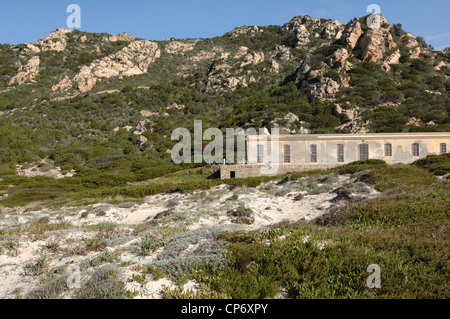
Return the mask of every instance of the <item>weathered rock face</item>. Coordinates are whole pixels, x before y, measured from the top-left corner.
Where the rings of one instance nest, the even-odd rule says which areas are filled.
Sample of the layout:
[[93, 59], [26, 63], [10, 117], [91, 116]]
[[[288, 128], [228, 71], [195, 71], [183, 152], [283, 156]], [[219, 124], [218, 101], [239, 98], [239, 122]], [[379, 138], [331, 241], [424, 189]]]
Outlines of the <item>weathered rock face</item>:
[[[265, 56], [264, 52], [247, 52], [250, 50], [246, 47], [241, 45], [233, 56], [230, 52], [222, 52], [221, 57], [211, 65], [207, 74], [208, 80], [207, 85], [207, 89], [218, 90], [224, 89], [233, 91], [239, 87], [246, 87], [251, 83], [256, 82], [256, 78], [252, 75], [250, 71], [245, 72], [244, 68], [250, 65], [257, 65], [265, 60]], [[270, 64], [273, 66], [272, 71], [276, 72], [278, 63], [274, 64]], [[237, 68], [237, 73], [235, 72]]]
[[411, 126], [422, 127], [423, 125], [423, 123], [421, 119], [415, 117], [411, 117], [406, 124], [407, 126]]
[[216, 54], [215, 52], [205, 51], [201, 51], [200, 53], [195, 56], [189, 58], [189, 60], [194, 62], [198, 62], [206, 60], [211, 60], [215, 58]]
[[53, 92], [58, 91], [66, 91], [72, 87], [72, 82], [66, 74], [66, 76], [60, 82], [52, 87], [52, 90]]
[[327, 20], [323, 25], [321, 34], [326, 36], [328, 38], [334, 38], [338, 39], [342, 36], [344, 29], [344, 27], [339, 21], [335, 20]]
[[[328, 65], [324, 63], [321, 63], [319, 68], [311, 71], [309, 71], [308, 78], [301, 83], [301, 87], [305, 89], [309, 99], [311, 101], [321, 100], [326, 99], [330, 99], [334, 98], [335, 93], [337, 93], [341, 87], [341, 83], [337, 82], [337, 79], [333, 79], [327, 76], [326, 73], [329, 69]], [[340, 80], [345, 78], [347, 80], [345, 76], [340, 76]], [[304, 68], [302, 66], [300, 69]]]
[[286, 46], [282, 45], [276, 45], [271, 54], [270, 55], [271, 58], [276, 58], [282, 60], [290, 60], [291, 56], [290, 48]]
[[282, 118], [277, 118], [266, 125], [265, 129], [266, 135], [274, 134], [273, 129], [278, 129], [278, 134], [282, 135], [295, 134], [310, 134], [311, 132], [309, 124], [303, 121], [299, 121], [299, 117], [291, 112], [289, 112]]
[[158, 114], [157, 112], [153, 112], [148, 110], [141, 110], [140, 113], [143, 117], [150, 117], [155, 115], [159, 115]]
[[186, 106], [182, 104], [180, 104], [174, 103], [166, 107], [167, 110], [174, 109], [178, 110], [182, 110], [186, 108]]
[[301, 74], [306, 73], [311, 69], [310, 65], [308, 64], [308, 60], [305, 60], [301, 65], [297, 72], [297, 74]]
[[439, 62], [435, 65], [434, 69], [438, 71], [445, 67], [448, 68], [450, 68], [450, 63], [448, 62], [441, 61]]
[[18, 74], [11, 78], [9, 83], [10, 85], [16, 83], [19, 85], [21, 85], [28, 81], [32, 81], [39, 73], [40, 60], [39, 56], [34, 56], [24, 65], [20, 65]]
[[280, 68], [279, 63], [274, 60], [272, 60], [271, 59], [270, 64], [271, 71], [275, 73], [279, 73]]
[[382, 66], [384, 70], [388, 72], [389, 71], [391, 70], [391, 65], [395, 65], [400, 63], [399, 62], [401, 57], [400, 49], [399, 51], [398, 49], [384, 61]]
[[40, 45], [42, 51], [64, 51], [66, 47], [67, 43], [67, 34], [72, 32], [72, 29], [67, 29], [59, 28], [51, 32], [50, 35], [38, 41], [36, 44]]
[[249, 49], [247, 47], [243, 46], [240, 46], [236, 54], [234, 55], [234, 59], [239, 59], [246, 55]]
[[[369, 28], [363, 32], [358, 18], [355, 18], [349, 22], [346, 26], [340, 41], [350, 53], [354, 50], [359, 51], [361, 60], [383, 64], [384, 55], [387, 50], [395, 48], [397, 46], [393, 40], [392, 36], [390, 33], [390, 27], [386, 19], [380, 15], [380, 28]], [[395, 62], [396, 56], [392, 56], [390, 60]]]
[[34, 45], [29, 43], [25, 43], [21, 49], [21, 53], [28, 54], [36, 54], [42, 51], [38, 48], [38, 47]]
[[[118, 76], [126, 76], [126, 77], [143, 74], [148, 71], [149, 66], [161, 55], [158, 45], [154, 42], [143, 40], [133, 42], [125, 48], [114, 54], [99, 60], [94, 61], [90, 66], [83, 66], [78, 74], [73, 78], [72, 82], [76, 83], [76, 88], [83, 93], [92, 89], [99, 79], [104, 78], [108, 78]], [[55, 86], [55, 90], [63, 90], [71, 86], [66, 80]]]
[[368, 122], [362, 123], [361, 116], [362, 110], [358, 107], [350, 109], [343, 109], [340, 104], [336, 104], [333, 111], [336, 116], [340, 118], [343, 124], [336, 128], [336, 132], [340, 133], [345, 130], [350, 132], [354, 134], [364, 134], [368, 132], [367, 125], [369, 124]]
[[[353, 64], [347, 60], [351, 57], [355, 57], [361, 60], [379, 63], [386, 72], [390, 71], [392, 65], [400, 63], [401, 53], [393, 39], [390, 30], [390, 26], [384, 17], [380, 16], [380, 27], [368, 28], [364, 31], [361, 27], [360, 19], [355, 18], [346, 25], [338, 42], [343, 46], [334, 51], [324, 63], [310, 65], [308, 56], [298, 70], [296, 75], [298, 80], [301, 81], [301, 87], [306, 90], [310, 101], [329, 99], [334, 99], [336, 93], [342, 88], [346, 88], [350, 86], [350, 78], [346, 72], [353, 68]], [[312, 21], [299, 19], [300, 22], [305, 22], [305, 25], [313, 25], [319, 23], [313, 19]], [[329, 20], [327, 25], [333, 25], [333, 22]], [[296, 25], [294, 22], [291, 27]], [[390, 52], [388, 56], [386, 52]]]
[[303, 25], [299, 25], [296, 29], [295, 31], [296, 35], [296, 42], [297, 40], [296, 46], [302, 46], [309, 43], [310, 41], [310, 37], [311, 35], [308, 29]]
[[341, 41], [348, 50], [353, 50], [356, 46], [363, 32], [361, 25], [358, 18], [354, 18], [348, 23], [343, 32], [341, 39]]
[[310, 42], [312, 36], [316, 37], [317, 36], [323, 35], [330, 39], [336, 38], [340, 38], [344, 29], [344, 26], [336, 20], [323, 20], [306, 16], [296, 16], [287, 23], [282, 27], [282, 31], [293, 31], [297, 37], [292, 45], [298, 46], [302, 46]]
[[419, 57], [422, 52], [420, 45], [416, 38], [410, 33], [406, 33], [402, 36], [402, 40], [406, 40], [406, 46], [409, 50], [411, 60], [412, 59], [414, 59], [419, 58]]
[[124, 33], [117, 34], [107, 37], [107, 41], [113, 42], [122, 41], [135, 41], [137, 38], [135, 36], [129, 35], [128, 34], [124, 32]]
[[92, 73], [90, 68], [86, 66], [83, 66], [78, 74], [74, 77], [73, 81], [76, 82], [78, 90], [83, 93], [91, 90], [95, 85], [97, 81], [97, 78], [93, 77]]
[[349, 55], [348, 51], [344, 48], [339, 48], [341, 49], [336, 50], [331, 56], [328, 61], [328, 65], [333, 68], [344, 68], [346, 65], [346, 60], [349, 56]]
[[340, 84], [334, 80], [323, 76], [319, 82], [307, 85], [307, 92], [308, 96], [311, 101], [319, 100], [333, 97], [338, 92], [340, 88]]
[[145, 126], [145, 125], [149, 123], [149, 121], [147, 120], [143, 121], [140, 121], [138, 125], [136, 127], [133, 133], [133, 134], [138, 135], [140, 135], [146, 132], [147, 130]]
[[344, 122], [349, 122], [354, 120], [356, 116], [356, 113], [354, 109], [346, 110], [341, 107], [341, 105], [337, 104], [335, 104], [334, 111], [333, 109], [334, 114], [338, 117]]
[[182, 53], [193, 50], [195, 46], [195, 42], [193, 43], [188, 43], [177, 41], [170, 41], [166, 46], [165, 50], [167, 53], [172, 54]]
[[254, 52], [247, 54], [244, 58], [244, 62], [241, 63], [240, 67], [242, 68], [249, 65], [255, 65], [260, 63], [264, 61], [264, 53], [262, 52]]
[[241, 27], [237, 27], [231, 31], [227, 33], [228, 36], [234, 38], [238, 37], [242, 35], [252, 36], [259, 33], [260, 33], [264, 32], [256, 26], [243, 26]]
[[140, 135], [139, 137], [138, 144], [141, 149], [144, 145], [144, 144], [148, 142], [148, 140], [144, 135]]
[[363, 61], [375, 62], [377, 63], [384, 59], [384, 54], [387, 49], [391, 49], [397, 47], [390, 33], [390, 29], [389, 25], [384, 17], [381, 17], [381, 23], [382, 27], [378, 28], [370, 28], [365, 32], [358, 45], [361, 49], [361, 57]]

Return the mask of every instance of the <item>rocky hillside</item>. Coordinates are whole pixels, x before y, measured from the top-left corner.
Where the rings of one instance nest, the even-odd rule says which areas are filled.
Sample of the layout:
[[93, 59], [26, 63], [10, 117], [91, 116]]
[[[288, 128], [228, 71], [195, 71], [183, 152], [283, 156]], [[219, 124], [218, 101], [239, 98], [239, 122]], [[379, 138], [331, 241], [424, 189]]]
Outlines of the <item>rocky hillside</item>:
[[240, 26], [222, 36], [209, 39], [168, 39], [164, 41], [147, 41], [124, 33], [116, 35], [86, 33], [65, 29], [58, 29], [45, 38], [33, 43], [0, 46], [0, 164], [30, 162], [49, 157], [70, 170], [78, 165], [83, 167], [118, 160], [129, 154], [144, 154], [152, 159], [167, 159], [173, 143], [168, 136], [175, 127], [192, 127], [194, 118], [204, 120], [204, 126], [225, 127], [257, 127], [279, 125], [291, 133], [449, 131], [449, 84], [450, 66], [448, 50], [435, 51], [422, 39], [404, 31], [399, 23], [391, 25], [381, 16], [381, 29], [367, 28], [366, 17], [353, 19], [346, 26], [335, 20], [297, 16], [282, 26]]

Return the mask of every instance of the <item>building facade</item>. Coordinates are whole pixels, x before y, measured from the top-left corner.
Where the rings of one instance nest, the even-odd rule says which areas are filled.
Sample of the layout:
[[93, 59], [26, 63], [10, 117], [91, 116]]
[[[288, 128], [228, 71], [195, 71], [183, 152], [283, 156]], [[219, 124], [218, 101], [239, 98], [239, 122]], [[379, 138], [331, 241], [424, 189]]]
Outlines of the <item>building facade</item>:
[[324, 169], [346, 164], [359, 160], [374, 159], [384, 160], [387, 164], [411, 163], [418, 159], [431, 155], [447, 154], [450, 144], [450, 133], [445, 132], [441, 133], [388, 133], [366, 134], [335, 134], [313, 135], [251, 135], [246, 137], [246, 146], [247, 158], [246, 163], [235, 165], [222, 165], [221, 170], [221, 179], [277, 175], [292, 172], [297, 172], [314, 169]]

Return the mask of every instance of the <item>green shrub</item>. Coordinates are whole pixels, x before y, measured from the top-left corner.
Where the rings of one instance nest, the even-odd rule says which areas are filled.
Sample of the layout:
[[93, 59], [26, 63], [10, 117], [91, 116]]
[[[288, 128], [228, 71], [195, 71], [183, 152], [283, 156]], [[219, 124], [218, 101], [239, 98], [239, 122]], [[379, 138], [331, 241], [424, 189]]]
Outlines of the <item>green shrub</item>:
[[243, 206], [240, 206], [234, 210], [227, 212], [228, 217], [229, 216], [234, 218], [232, 218], [233, 223], [240, 224], [247, 224], [249, 225], [254, 223], [255, 219], [253, 210], [247, 207]]
[[129, 297], [125, 289], [125, 283], [120, 280], [120, 276], [116, 268], [112, 266], [105, 266], [95, 271], [91, 277], [82, 287], [77, 294], [77, 299], [125, 299]]
[[445, 175], [449, 173], [450, 171], [450, 153], [446, 153], [448, 154], [438, 155], [430, 155], [423, 159], [417, 160], [412, 164], [416, 166], [429, 171], [436, 175]]

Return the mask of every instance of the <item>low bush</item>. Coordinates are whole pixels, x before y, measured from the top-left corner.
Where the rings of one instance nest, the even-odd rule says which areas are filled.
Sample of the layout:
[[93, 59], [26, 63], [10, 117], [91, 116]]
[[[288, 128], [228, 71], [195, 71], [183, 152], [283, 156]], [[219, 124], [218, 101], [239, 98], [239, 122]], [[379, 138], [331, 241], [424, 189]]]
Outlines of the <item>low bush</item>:
[[254, 215], [254, 211], [251, 209], [247, 207], [243, 206], [240, 206], [235, 209], [226, 213], [228, 216], [232, 217], [232, 222], [238, 224], [245, 224], [249, 225], [254, 223], [255, 220]]
[[91, 277], [81, 288], [78, 292], [76, 296], [79, 299], [125, 299], [129, 297], [125, 289], [125, 283], [120, 280], [120, 276], [118, 271], [116, 267], [108, 265], [98, 269], [94, 273]]

